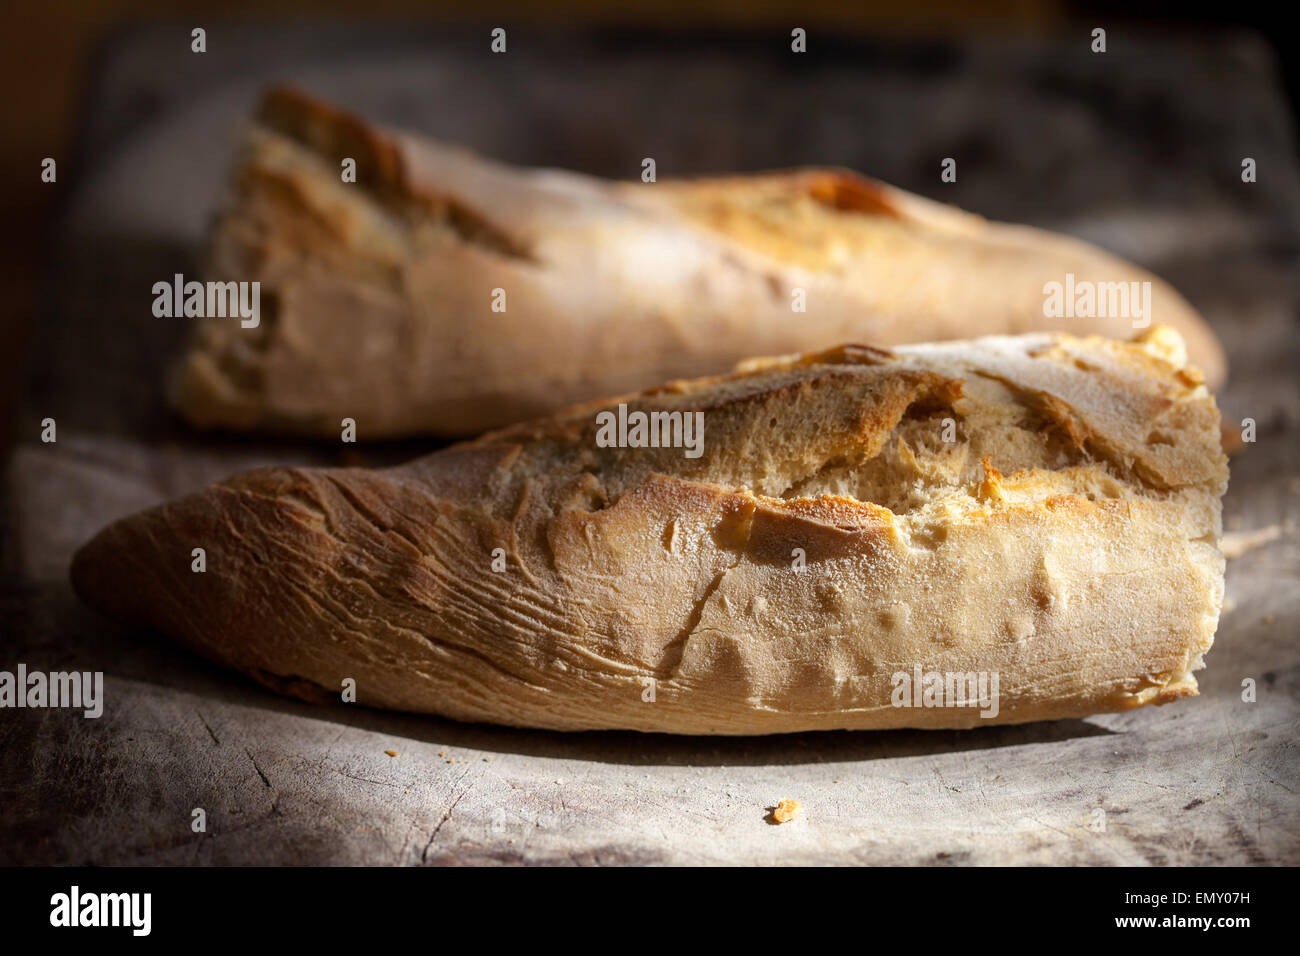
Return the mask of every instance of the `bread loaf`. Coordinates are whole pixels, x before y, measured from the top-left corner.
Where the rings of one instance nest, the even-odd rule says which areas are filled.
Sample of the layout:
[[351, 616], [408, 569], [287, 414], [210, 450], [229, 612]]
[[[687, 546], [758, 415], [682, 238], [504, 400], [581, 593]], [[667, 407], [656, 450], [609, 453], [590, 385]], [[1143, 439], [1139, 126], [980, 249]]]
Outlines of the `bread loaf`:
[[[566, 730], [613, 728], [698, 734], [756, 734], [836, 728], [965, 727], [1118, 711], [1190, 696], [1216, 628], [1223, 588], [1219, 501], [1228, 477], [1215, 406], [1172, 329], [1156, 328], [1130, 343], [1046, 333], [884, 349], [851, 345], [801, 357], [752, 361], [728, 377], [676, 382], [505, 429], [387, 470], [278, 468], [250, 472], [109, 526], [77, 553], [71, 579], [81, 598], [110, 615], [159, 629], [207, 656], [298, 696], [337, 695], [350, 677], [359, 703], [476, 721]], [[979, 707], [953, 705], [951, 677], [994, 691]], [[190, 569], [194, 547], [206, 549], [206, 571]]]
[[[173, 376], [173, 403], [197, 426], [336, 436], [345, 417], [367, 438], [416, 434], [469, 435], [605, 395], [640, 389], [671, 378], [722, 373], [744, 356], [804, 351], [847, 340], [887, 345], [1056, 328], [1125, 339], [1152, 320], [1176, 327], [1213, 388], [1226, 374], [1222, 350], [1201, 318], [1173, 289], [1145, 271], [1080, 241], [1032, 228], [995, 224], [842, 170], [822, 169], [682, 181], [615, 183], [566, 172], [515, 169], [418, 136], [380, 129], [297, 92], [279, 89], [267, 95], [234, 175], [233, 197], [214, 228], [207, 279], [262, 283], [259, 322], [201, 319], [197, 340]], [[1082, 290], [1091, 289], [1093, 317], [1046, 317], [1051, 282], [1061, 289], [1053, 304], [1068, 315], [1090, 311]], [[357, 182], [342, 182], [342, 160], [355, 160]]]

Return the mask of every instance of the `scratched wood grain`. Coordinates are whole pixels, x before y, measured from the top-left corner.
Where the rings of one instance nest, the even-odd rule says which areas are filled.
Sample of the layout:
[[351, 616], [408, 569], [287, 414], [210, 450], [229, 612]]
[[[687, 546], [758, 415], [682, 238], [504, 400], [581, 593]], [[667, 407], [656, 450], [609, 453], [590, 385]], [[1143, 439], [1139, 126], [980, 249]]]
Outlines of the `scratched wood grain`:
[[[188, 28], [172, 24], [126, 32], [104, 51], [87, 98], [75, 181], [67, 184], [54, 259], [35, 332], [17, 445], [5, 464], [1, 668], [104, 670], [108, 704], [99, 721], [56, 710], [0, 711], [0, 863], [734, 863], [1161, 864], [1300, 863], [1298, 773], [1300, 424], [1297, 263], [1300, 191], [1294, 127], [1263, 44], [1233, 34], [1175, 41], [1112, 32], [1106, 57], [1090, 55], [1083, 40], [890, 45], [813, 36], [808, 57], [793, 61], [783, 37], [640, 37], [512, 32], [508, 56], [491, 59], [480, 31], [212, 28], [206, 56], [188, 53]], [[105, 522], [255, 464], [340, 461], [337, 450], [189, 433], [160, 403], [161, 373], [187, 329], [149, 315], [151, 283], [194, 268], [200, 235], [218, 197], [233, 135], [263, 82], [287, 77], [387, 121], [404, 123], [508, 159], [631, 177], [650, 154], [662, 175], [813, 163], [841, 163], [978, 212], [1069, 231], [1141, 261], [1178, 285], [1218, 329], [1232, 355], [1233, 379], [1220, 401], [1229, 420], [1256, 419], [1259, 440], [1234, 457], [1226, 511], [1229, 529], [1279, 528], [1277, 539], [1230, 563], [1227, 611], [1195, 700], [1125, 715], [963, 732], [840, 733], [715, 740], [610, 733], [555, 735], [284, 700], [194, 658], [159, 637], [106, 624], [76, 602], [65, 580], [71, 551]], [[434, 446], [413, 442], [360, 448], [351, 461], [396, 461]], [[766, 823], [766, 810], [784, 797], [802, 800], [804, 816], [781, 827]], [[941, 157], [959, 157], [959, 183], [938, 184]], [[1259, 182], [1244, 186], [1238, 172], [1243, 156], [1258, 160]], [[40, 444], [38, 422], [56, 417], [58, 444]], [[190, 831], [192, 809], [207, 811], [207, 833]], [[1258, 682], [1258, 701], [1241, 701], [1244, 678]]]

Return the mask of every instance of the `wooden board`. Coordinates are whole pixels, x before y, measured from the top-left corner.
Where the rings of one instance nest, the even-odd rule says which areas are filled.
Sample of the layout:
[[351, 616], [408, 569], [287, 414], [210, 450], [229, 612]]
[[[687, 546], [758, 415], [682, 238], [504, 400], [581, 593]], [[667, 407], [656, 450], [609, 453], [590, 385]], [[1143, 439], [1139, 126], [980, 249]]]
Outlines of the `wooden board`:
[[[105, 51], [87, 101], [75, 182], [69, 184], [47, 296], [36, 322], [28, 387], [4, 484], [3, 668], [104, 670], [108, 703], [98, 721], [60, 710], [0, 711], [0, 863], [1036, 863], [1300, 863], [1297, 735], [1300, 480], [1297, 307], [1300, 183], [1291, 119], [1263, 44], [1241, 35], [1172, 41], [1110, 33], [1110, 54], [1089, 54], [1086, 39], [891, 46], [813, 36], [807, 57], [793, 58], [786, 37], [639, 37], [511, 32], [508, 56], [492, 58], [483, 31], [212, 28], [205, 56], [188, 52], [188, 26], [125, 32]], [[663, 175], [812, 163], [847, 165], [977, 212], [1069, 231], [1141, 261], [1177, 284], [1214, 324], [1230, 350], [1234, 380], [1220, 399], [1228, 420], [1256, 419], [1259, 439], [1234, 458], [1226, 511], [1229, 529], [1278, 528], [1278, 538], [1230, 563], [1227, 610], [1196, 700], [1125, 715], [963, 732], [835, 733], [737, 739], [527, 732], [282, 699], [190, 656], [159, 637], [110, 626], [76, 603], [65, 580], [71, 551], [107, 521], [258, 463], [340, 461], [337, 449], [190, 434], [161, 405], [162, 371], [188, 333], [182, 322], [151, 317], [151, 283], [194, 268], [203, 226], [218, 198], [233, 135], [265, 81], [289, 78], [359, 109], [513, 160], [632, 177], [649, 154]], [[396, 461], [434, 446], [413, 442], [362, 448], [351, 461]], [[766, 811], [784, 797], [803, 801], [801, 819], [771, 826]], [[939, 161], [958, 157], [959, 182], [940, 184]], [[57, 444], [39, 442], [40, 419], [58, 420]], [[1244, 156], [1258, 160], [1259, 182], [1240, 182]], [[192, 809], [207, 811], [207, 833], [191, 832]], [[1244, 679], [1257, 682], [1258, 700], [1242, 701]]]

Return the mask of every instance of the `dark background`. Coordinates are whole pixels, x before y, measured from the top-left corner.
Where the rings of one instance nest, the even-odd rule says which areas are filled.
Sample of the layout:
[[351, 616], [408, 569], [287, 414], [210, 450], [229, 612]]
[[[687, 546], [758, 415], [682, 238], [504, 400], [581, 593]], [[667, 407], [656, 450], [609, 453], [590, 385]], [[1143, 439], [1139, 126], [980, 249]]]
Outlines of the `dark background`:
[[826, 0], [733, 0], [717, 3], [677, 0], [602, 2], [597, 0], [485, 3], [474, 0], [370, 0], [363, 4], [326, 0], [314, 3], [291, 0], [193, 0], [179, 4], [147, 0], [20, 2], [6, 13], [6, 29], [0, 32], [0, 85], [6, 100], [0, 115], [0, 208], [4, 223], [0, 263], [0, 427], [0, 448], [8, 447], [13, 422], [9, 410], [21, 386], [21, 356], [47, 270], [49, 239], [61, 195], [68, 191], [39, 182], [39, 163], [44, 156], [58, 157], [60, 185], [76, 181], [77, 135], [86, 85], [94, 72], [97, 52], [122, 29], [148, 21], [191, 21], [195, 24], [362, 17], [376, 21], [410, 21], [426, 26], [498, 25], [535, 28], [615, 27], [629, 31], [787, 32], [794, 26], [834, 37], [915, 40], [970, 35], [1055, 35], [1084, 26], [1198, 34], [1243, 28], [1256, 31], [1275, 47], [1293, 112], [1300, 88], [1296, 37], [1284, 4], [1073, 2], [1062, 0], [995, 0], [970, 4], [961, 0], [877, 4], [839, 3]]

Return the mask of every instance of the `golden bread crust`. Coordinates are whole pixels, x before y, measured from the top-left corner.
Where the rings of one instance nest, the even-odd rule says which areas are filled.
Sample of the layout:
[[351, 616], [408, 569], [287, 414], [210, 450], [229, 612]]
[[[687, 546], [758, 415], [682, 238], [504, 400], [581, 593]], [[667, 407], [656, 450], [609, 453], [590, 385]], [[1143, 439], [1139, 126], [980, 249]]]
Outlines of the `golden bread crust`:
[[[1195, 693], [1194, 671], [1212, 642], [1223, 593], [1219, 500], [1228, 479], [1214, 400], [1180, 365], [1177, 335], [1159, 328], [1130, 343], [1045, 333], [883, 349], [847, 346], [811, 355], [752, 361], [742, 371], [579, 406], [386, 470], [277, 468], [251, 472], [109, 526], [77, 554], [71, 576], [80, 596], [109, 614], [158, 628], [204, 654], [289, 692], [336, 691], [352, 677], [361, 703], [472, 720], [566, 730], [613, 728], [700, 734], [750, 734], [838, 728], [955, 727], [1069, 717], [1165, 702]], [[623, 405], [629, 411], [703, 413], [706, 431], [698, 459], [678, 447], [600, 447], [597, 414]], [[991, 718], [972, 708], [894, 706], [894, 675], [928, 672], [998, 674], [1000, 706]], [[207, 572], [190, 572], [190, 548], [206, 548]]]

